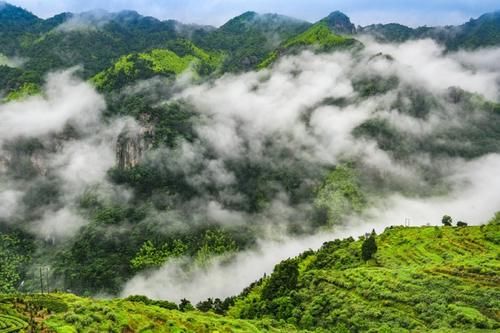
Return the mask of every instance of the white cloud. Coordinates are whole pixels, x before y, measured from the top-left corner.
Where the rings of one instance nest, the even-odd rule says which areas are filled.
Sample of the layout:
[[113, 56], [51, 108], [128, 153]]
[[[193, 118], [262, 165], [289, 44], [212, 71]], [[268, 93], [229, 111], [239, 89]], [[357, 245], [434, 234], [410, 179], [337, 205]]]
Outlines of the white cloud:
[[[257, 160], [269, 160], [279, 164], [273, 151], [266, 151], [267, 140], [280, 147], [288, 147], [293, 155], [283, 159], [306, 161], [314, 165], [332, 165], [344, 158], [358, 157], [365, 167], [377, 169], [385, 178], [426, 187], [425, 181], [417, 171], [422, 166], [439, 168], [445, 176], [441, 181], [452, 186], [449, 192], [438, 196], [413, 197], [393, 192], [369, 199], [372, 206], [361, 215], [352, 217], [342, 226], [312, 236], [293, 238], [284, 234], [282, 226], [291, 221], [300, 219], [300, 208], [290, 206], [285, 196], [278, 196], [268, 209], [260, 214], [247, 216], [223, 209], [215, 200], [208, 203], [208, 216], [222, 224], [250, 219], [270, 228], [255, 249], [239, 253], [230, 262], [225, 257], [215, 261], [207, 267], [192, 267], [188, 272], [184, 269], [187, 259], [169, 262], [159, 269], [138, 274], [125, 285], [123, 295], [138, 294], [177, 301], [185, 297], [195, 302], [211, 297], [221, 298], [237, 294], [250, 283], [271, 272], [274, 265], [285, 258], [292, 257], [309, 248], [317, 248], [325, 241], [340, 237], [358, 236], [375, 229], [380, 232], [389, 225], [402, 225], [406, 218], [411, 218], [412, 225], [439, 224], [444, 213], [473, 224], [485, 223], [500, 207], [500, 179], [495, 175], [500, 167], [500, 155], [493, 154], [469, 161], [453, 158], [446, 159], [436, 158], [424, 153], [416, 153], [413, 157], [414, 165], [395, 160], [391, 154], [379, 148], [375, 142], [354, 138], [350, 132], [361, 123], [375, 116], [385, 119], [407, 135], [417, 138], [448, 127], [461, 129], [463, 120], [442, 97], [450, 86], [457, 86], [494, 98], [498, 97], [494, 82], [499, 72], [489, 65], [493, 57], [485, 57], [484, 62], [474, 53], [465, 53], [458, 55], [444, 55], [441, 48], [432, 41], [425, 40], [397, 45], [380, 45], [369, 40], [361, 58], [355, 58], [346, 53], [318, 55], [308, 52], [283, 59], [270, 70], [239, 75], [227, 75], [215, 82], [187, 88], [177, 98], [188, 98], [205, 116], [197, 129], [203, 144], [211, 146], [215, 152], [216, 165], [220, 166], [224, 160], [249, 156]], [[399, 93], [406, 94], [407, 88], [415, 86], [438, 99], [442, 105], [433, 110], [426, 119], [415, 118], [392, 107]], [[373, 75], [387, 77], [397, 75], [402, 83], [397, 91], [362, 100], [358, 99], [351, 85], [352, 76]], [[199, 163], [205, 150], [199, 148], [199, 142], [183, 146], [186, 158], [177, 167], [187, 170], [192, 162]], [[320, 105], [325, 98], [344, 98], [351, 101], [346, 105]], [[381, 52], [392, 55], [395, 61], [373, 59], [372, 55]], [[217, 182], [216, 177], [208, 177], [204, 174], [202, 178]], [[461, 66], [467, 59], [469, 68]]]
[[44, 95], [33, 96], [24, 100], [0, 104], [0, 144], [7, 139], [12, 139], [18, 137], [37, 137], [61, 131], [69, 122], [77, 127], [83, 129], [98, 123], [100, 114], [105, 107], [104, 99], [88, 84], [74, 78], [72, 71], [51, 74], [44, 89]]
[[[41, 95], [30, 97], [26, 99], [0, 105], [0, 145], [21, 138], [36, 138], [44, 145], [45, 153], [36, 156], [36, 163], [43, 165], [44, 172], [37, 176], [41, 178], [48, 174], [51, 181], [61, 184], [60, 203], [43, 208], [35, 213], [41, 218], [31, 217], [28, 228], [35, 234], [44, 238], [56, 240], [73, 236], [87, 221], [80, 216], [75, 206], [77, 198], [90, 188], [100, 184], [104, 189], [110, 186], [106, 180], [106, 173], [115, 163], [115, 148], [117, 136], [126, 126], [133, 128], [138, 127], [133, 120], [126, 118], [104, 122], [100, 114], [106, 107], [104, 99], [91, 85], [74, 77], [74, 70], [49, 74]], [[28, 188], [27, 183], [20, 179], [10, 179], [8, 171], [12, 152], [0, 150], [0, 156], [3, 166], [0, 172], [0, 217], [8, 223], [14, 215], [23, 216], [25, 207], [22, 199]], [[73, 128], [73, 135], [62, 134], [69, 124]]]

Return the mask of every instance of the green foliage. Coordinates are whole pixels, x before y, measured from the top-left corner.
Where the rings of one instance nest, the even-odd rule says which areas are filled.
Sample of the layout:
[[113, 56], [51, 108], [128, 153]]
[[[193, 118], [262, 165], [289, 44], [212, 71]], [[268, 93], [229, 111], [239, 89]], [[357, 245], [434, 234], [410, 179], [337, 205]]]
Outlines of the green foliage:
[[180, 55], [168, 49], [153, 49], [145, 53], [136, 53], [123, 56], [109, 68], [99, 73], [92, 78], [92, 81], [99, 90], [108, 92], [122, 87], [137, 80], [150, 78], [156, 75], [162, 75], [168, 77], [175, 77], [190, 68], [196, 73], [208, 75], [218, 69], [222, 60], [221, 54], [216, 52], [207, 52], [197, 47], [189, 41], [183, 40], [172, 44]]
[[[251, 321], [224, 317], [211, 313], [203, 313], [195, 310], [191, 307], [188, 311], [179, 311], [171, 308], [171, 304], [167, 307], [165, 301], [154, 301], [142, 296], [132, 296], [126, 299], [100, 300], [79, 297], [69, 294], [60, 294], [43, 295], [43, 296], [20, 295], [16, 297], [0, 297], [0, 333], [15, 332], [25, 329], [31, 332], [40, 332], [47, 331], [59, 333], [78, 332], [217, 332], [251, 333], [270, 332], [298, 332], [293, 326], [283, 325], [267, 320]], [[64, 304], [65, 310], [61, 312], [52, 312], [43, 306], [33, 304], [35, 299], [44, 299]], [[190, 304], [186, 300], [183, 304]]]
[[220, 230], [207, 230], [204, 235], [201, 245], [196, 254], [195, 258], [198, 263], [202, 265], [206, 265], [212, 257], [230, 253], [235, 252], [238, 248], [234, 240], [231, 239], [227, 234]]
[[131, 261], [131, 265], [134, 270], [141, 270], [149, 268], [153, 268], [158, 267], [165, 263], [169, 258], [183, 256], [187, 251], [187, 245], [182, 243], [180, 240], [175, 240], [171, 246], [169, 244], [165, 244], [158, 248], [148, 239], [141, 247], [138, 252]]
[[399, 84], [399, 80], [397, 77], [393, 76], [386, 78], [379, 76], [372, 77], [366, 77], [354, 80], [353, 84], [353, 88], [359, 93], [361, 97], [368, 97], [383, 94], [396, 88]]
[[443, 216], [441, 221], [444, 226], [452, 226], [452, 218], [450, 216], [446, 215]]
[[0, 333], [6, 333], [17, 332], [27, 327], [28, 325], [26, 322], [21, 319], [20, 318], [4, 314], [0, 314]]
[[30, 237], [21, 233], [15, 232], [2, 232], [0, 229], [0, 293], [11, 293], [16, 291], [25, 274], [26, 266], [30, 261], [33, 249]]
[[314, 25], [303, 33], [292, 38], [286, 41], [282, 46], [286, 49], [295, 47], [312, 46], [316, 46], [323, 51], [329, 51], [333, 49], [343, 48], [352, 46], [357, 43], [354, 39], [333, 33], [325, 22], [321, 22]]
[[288, 294], [297, 287], [297, 282], [299, 273], [298, 268], [297, 262], [293, 259], [289, 259], [282, 262], [275, 267], [273, 272], [267, 281], [262, 290], [262, 298], [265, 299], [270, 300], [284, 296]]
[[373, 233], [363, 241], [361, 248], [361, 254], [362, 258], [366, 261], [372, 259], [373, 256], [377, 251], [376, 239], [374, 233]]
[[389, 227], [379, 236], [372, 235], [378, 248], [375, 262], [362, 260], [362, 248], [366, 240], [355, 241], [351, 239], [328, 242], [317, 252], [309, 251], [294, 259], [298, 267], [297, 286], [288, 290], [283, 289], [275, 298], [268, 299], [264, 293], [271, 277], [266, 277], [252, 286], [236, 299], [235, 305], [228, 311], [230, 315], [241, 318], [259, 318], [270, 317], [292, 323], [303, 329], [316, 330], [337, 328], [341, 331], [386, 332], [429, 331], [463, 332], [469, 330], [500, 330], [500, 319], [495, 311], [500, 306], [498, 280], [500, 269], [498, 253], [500, 246], [490, 235], [500, 233], [499, 225], [494, 220], [487, 225], [479, 227], [455, 228], [420, 227], [416, 228], [400, 227]]
[[377, 39], [381, 41], [392, 42], [402, 42], [413, 39], [431, 38], [446, 46], [447, 50], [470, 49], [474, 49], [497, 45], [500, 39], [500, 14], [498, 11], [491, 13], [485, 14], [476, 19], [472, 19], [468, 22], [462, 25], [457, 26], [435, 27], [429, 27], [425, 26], [414, 29], [396, 23], [371, 25], [363, 28], [358, 32], [372, 35]]
[[329, 224], [335, 224], [340, 223], [343, 217], [350, 213], [360, 213], [366, 204], [366, 200], [360, 187], [358, 181], [355, 171], [347, 165], [340, 165], [328, 174], [323, 182], [316, 191], [315, 206], [319, 208], [327, 211]]
[[326, 22], [319, 22], [308, 29], [304, 32], [289, 39], [282, 44], [277, 50], [270, 53], [257, 67], [261, 69], [267, 67], [275, 61], [280, 56], [286, 54], [295, 53], [307, 47], [312, 47], [319, 52], [328, 52], [334, 50], [341, 50], [355, 47], [359, 47], [361, 43], [354, 39], [349, 37], [339, 35], [331, 31], [331, 30]]
[[39, 94], [40, 90], [39, 86], [33, 83], [24, 83], [19, 89], [15, 91], [11, 91], [5, 98], [5, 101], [10, 102], [10, 101], [21, 100], [27, 97]]
[[211, 32], [192, 35], [193, 41], [205, 49], [218, 50], [224, 51], [227, 55], [224, 61], [223, 71], [237, 71], [253, 69], [258, 64], [274, 49], [282, 42], [295, 35], [302, 32], [308, 28], [310, 24], [306, 22], [275, 14], [258, 14], [254, 12], [247, 12], [230, 20], [218, 29]]
[[411, 39], [414, 33], [413, 29], [403, 25], [395, 23], [390, 23], [388, 24], [380, 24], [370, 25], [362, 28], [360, 32], [369, 34], [375, 37], [378, 41], [395, 42], [403, 42]]
[[194, 309], [190, 301], [184, 298], [182, 299], [181, 300], [179, 306], [179, 310], [183, 312], [189, 311], [193, 311]]
[[172, 310], [176, 310], [179, 308], [178, 307], [175, 303], [164, 300], [152, 300], [145, 296], [139, 295], [133, 295], [126, 298], [124, 299], [127, 301], [134, 302], [138, 302], [142, 303], [146, 305], [153, 305], [166, 309]]
[[[468, 127], [452, 125], [444, 126], [437, 131], [416, 135], [403, 131], [384, 118], [374, 117], [366, 121], [355, 129], [352, 133], [357, 137], [365, 137], [375, 140], [380, 148], [388, 152], [395, 158], [403, 163], [411, 158], [415, 154], [424, 152], [434, 157], [458, 157], [468, 159], [476, 158], [489, 153], [497, 152], [500, 141], [500, 113], [496, 112], [496, 103], [489, 102], [479, 96], [465, 92], [459, 89], [450, 89], [445, 97], [447, 104], [422, 90], [413, 88], [400, 88], [396, 101], [391, 107], [402, 113], [420, 119], [427, 120], [430, 114], [447, 119], [447, 109], [452, 108], [455, 116], [467, 121]], [[424, 170], [426, 178], [431, 178], [433, 171], [431, 167]], [[435, 177], [439, 177], [438, 173]]]

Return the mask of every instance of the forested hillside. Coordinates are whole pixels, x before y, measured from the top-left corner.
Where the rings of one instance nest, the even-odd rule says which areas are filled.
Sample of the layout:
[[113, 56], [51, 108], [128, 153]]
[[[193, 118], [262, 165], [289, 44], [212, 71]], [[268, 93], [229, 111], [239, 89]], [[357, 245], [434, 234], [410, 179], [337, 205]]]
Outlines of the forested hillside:
[[500, 328], [500, 319], [498, 315], [500, 290], [499, 286], [500, 214], [488, 224], [480, 227], [412, 227], [389, 227], [381, 235], [369, 234], [360, 240], [349, 239], [326, 242], [319, 251], [310, 251], [278, 264], [271, 275], [262, 279], [243, 292], [229, 312], [233, 316], [244, 318], [268, 318], [281, 319], [305, 329], [323, 328], [328, 331], [349, 332], [358, 331], [391, 332], [448, 330], [460, 332], [477, 329], [489, 329], [493, 331]]
[[122, 300], [100, 301], [57, 293], [42, 295], [16, 295], [0, 297], [1, 321], [0, 332], [13, 328], [42, 329], [57, 332], [127, 331], [136, 332], [147, 330], [154, 332], [210, 332], [214, 331], [235, 332], [361, 332], [412, 332], [419, 331], [451, 332], [496, 331], [500, 326], [498, 314], [500, 290], [499, 286], [500, 214], [487, 224], [477, 227], [389, 227], [381, 235], [369, 234], [357, 240], [351, 238], [326, 242], [318, 251], [308, 251], [278, 264], [272, 273], [245, 289], [240, 296], [222, 301], [210, 299], [197, 304], [195, 309], [187, 299], [177, 304], [167, 301], [154, 301], [142, 296], [132, 296]]

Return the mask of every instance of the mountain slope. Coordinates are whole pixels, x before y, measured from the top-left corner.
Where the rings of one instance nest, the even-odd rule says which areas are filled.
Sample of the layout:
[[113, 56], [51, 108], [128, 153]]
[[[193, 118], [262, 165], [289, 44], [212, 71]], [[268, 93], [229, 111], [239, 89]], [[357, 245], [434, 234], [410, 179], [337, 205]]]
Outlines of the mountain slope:
[[224, 69], [232, 71], [252, 69], [257, 64], [271, 51], [278, 46], [281, 42], [306, 30], [311, 24], [307, 22], [281, 15], [273, 14], [260, 14], [253, 12], [247, 12], [232, 19], [215, 31], [210, 33], [193, 35], [193, 41], [202, 47], [208, 49], [214, 49], [223, 50], [230, 55], [225, 64]]
[[353, 34], [357, 31], [355, 25], [351, 22], [349, 17], [343, 13], [339, 11], [334, 11], [320, 21], [326, 23], [330, 29], [334, 32], [338, 34]]
[[122, 57], [109, 68], [95, 75], [92, 79], [98, 89], [102, 91], [110, 91], [114, 89], [120, 88], [127, 84], [140, 79], [147, 79], [156, 75], [173, 76], [180, 74], [190, 67], [197, 73], [201, 75], [207, 75], [218, 69], [222, 63], [223, 57], [222, 53], [211, 52], [207, 52], [199, 48], [192, 43], [186, 40], [176, 40], [167, 44], [168, 48], [160, 49], [153, 49], [148, 52], [130, 54]]
[[464, 24], [456, 26], [434, 27], [420, 27], [415, 29], [396, 23], [371, 25], [361, 28], [358, 32], [372, 35], [379, 40], [389, 42], [403, 42], [412, 39], [431, 38], [445, 45], [448, 50], [457, 50], [461, 48], [470, 49], [492, 46], [500, 44], [500, 11], [485, 14], [476, 19], [472, 19], [468, 22]]
[[258, 68], [264, 68], [268, 66], [281, 56], [295, 53], [307, 47], [311, 47], [320, 52], [328, 52], [328, 51], [345, 49], [358, 46], [362, 44], [353, 38], [336, 34], [330, 27], [326, 21], [320, 21], [302, 33], [287, 40], [277, 49], [269, 54], [258, 66]]
[[500, 329], [500, 317], [498, 311], [500, 307], [500, 261], [498, 255], [500, 248], [500, 213], [487, 226], [458, 228], [444, 227], [423, 227], [417, 228], [399, 227], [389, 228], [375, 238], [378, 250], [369, 261], [362, 260], [363, 241], [350, 239], [328, 242], [317, 252], [309, 251], [296, 258], [285, 261], [278, 265], [271, 276], [264, 278], [244, 292], [230, 311], [231, 315], [242, 318], [256, 318], [269, 317], [295, 324], [302, 328], [310, 329], [320, 327], [328, 331], [345, 332], [369, 331], [374, 332], [395, 332], [443, 330], [462, 332], [474, 329]]
[[[27, 327], [58, 332], [92, 332], [96, 331], [151, 332], [293, 332], [305, 329], [319, 332], [492, 332], [500, 328], [499, 306], [500, 292], [499, 282], [500, 262], [498, 255], [500, 248], [500, 213], [489, 224], [476, 227], [389, 227], [383, 234], [356, 241], [352, 238], [328, 242], [318, 251], [308, 251], [295, 258], [286, 260], [277, 265], [273, 273], [248, 287], [236, 300], [225, 317], [211, 312], [224, 313], [226, 306], [218, 300], [198, 304], [198, 312], [185, 300], [179, 305], [166, 301], [154, 301], [141, 296], [134, 296], [121, 300], [96, 300], [67, 294], [0, 296], [0, 324], [4, 328]], [[376, 248], [368, 252], [367, 239], [375, 240]]]
[[77, 297], [73, 295], [55, 293], [48, 295], [6, 296], [0, 297], [0, 333], [15, 332], [26, 327], [29, 331], [62, 333], [75, 332], [242, 332], [293, 332], [297, 330], [291, 326], [283, 326], [277, 329], [275, 324], [268, 320], [262, 321], [250, 321], [233, 319], [213, 314], [205, 314], [194, 310], [178, 311], [176, 305], [166, 301], [154, 302], [156, 305], [145, 305], [150, 301], [143, 297], [135, 297], [125, 300], [95, 300]]

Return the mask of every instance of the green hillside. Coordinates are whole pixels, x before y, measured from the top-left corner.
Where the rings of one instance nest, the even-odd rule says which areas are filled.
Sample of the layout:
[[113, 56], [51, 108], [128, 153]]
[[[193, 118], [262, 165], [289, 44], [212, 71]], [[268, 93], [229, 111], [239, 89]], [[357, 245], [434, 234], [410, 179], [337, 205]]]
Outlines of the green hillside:
[[391, 227], [375, 238], [377, 250], [371, 260], [363, 260], [363, 240], [346, 239], [328, 242], [317, 252], [310, 251], [277, 265], [272, 275], [264, 278], [241, 295], [230, 312], [232, 316], [243, 318], [272, 318], [294, 324], [303, 329], [321, 328], [329, 332], [409, 332], [447, 331], [462, 332], [483, 329], [492, 331], [500, 328], [500, 213], [488, 225], [479, 227]]
[[260, 14], [253, 12], [246, 12], [228, 21], [217, 30], [203, 34], [200, 33], [193, 35], [193, 41], [205, 49], [222, 50], [230, 55], [224, 63], [224, 70], [231, 71], [251, 70], [266, 57], [266, 55], [277, 47], [284, 41], [305, 31], [311, 24], [304, 21], [277, 14]]
[[[167, 301], [153, 301], [141, 296], [132, 296], [126, 299], [99, 300], [61, 293], [0, 296], [0, 333], [13, 332], [25, 327], [46, 332], [299, 332], [493, 332], [500, 328], [500, 213], [489, 224], [475, 227], [389, 227], [381, 235], [355, 240], [351, 238], [327, 242], [317, 251], [308, 251], [295, 258], [286, 260], [277, 265], [273, 273], [247, 288], [223, 316], [214, 313], [225, 313], [225, 303], [201, 302], [196, 311], [186, 300], [177, 305]], [[367, 245], [374, 240], [375, 247]]]
[[413, 39], [431, 38], [443, 45], [449, 50], [454, 51], [460, 49], [476, 49], [498, 45], [500, 41], [500, 11], [485, 14], [476, 19], [471, 19], [467, 22], [461, 25], [456, 26], [434, 27], [425, 27], [411, 28], [397, 23], [381, 24], [374, 24], [361, 28], [357, 33], [369, 34], [382, 41], [391, 42], [402, 42]]
[[171, 308], [177, 307], [168, 302], [155, 302], [159, 305], [147, 305], [142, 301], [131, 301], [135, 298], [120, 300], [98, 300], [83, 298], [68, 294], [51, 294], [49, 295], [12, 296], [0, 296], [0, 333], [18, 332], [24, 328], [30, 332], [51, 332], [62, 333], [85, 332], [189, 332], [239, 332], [243, 333], [274, 332], [296, 332], [295, 328], [289, 325], [283, 325], [279, 328], [270, 320], [249, 321], [229, 318], [210, 313], [202, 313], [191, 308], [183, 311]]
[[270, 53], [258, 66], [258, 68], [265, 68], [271, 64], [280, 56], [296, 52], [308, 47], [312, 47], [319, 52], [326, 52], [339, 49], [344, 49], [361, 45], [356, 39], [340, 35], [333, 32], [325, 21], [321, 21], [304, 32], [291, 38], [285, 42], [276, 50]]
[[207, 52], [197, 47], [187, 40], [177, 40], [169, 45], [172, 49], [154, 49], [148, 52], [142, 53], [136, 53], [123, 56], [110, 67], [94, 76], [92, 80], [98, 89], [104, 91], [108, 91], [119, 88], [137, 80], [150, 78], [156, 75], [173, 76], [180, 74], [190, 68], [196, 73], [200, 75], [207, 75], [218, 69], [223, 59], [223, 54], [215, 52]]

